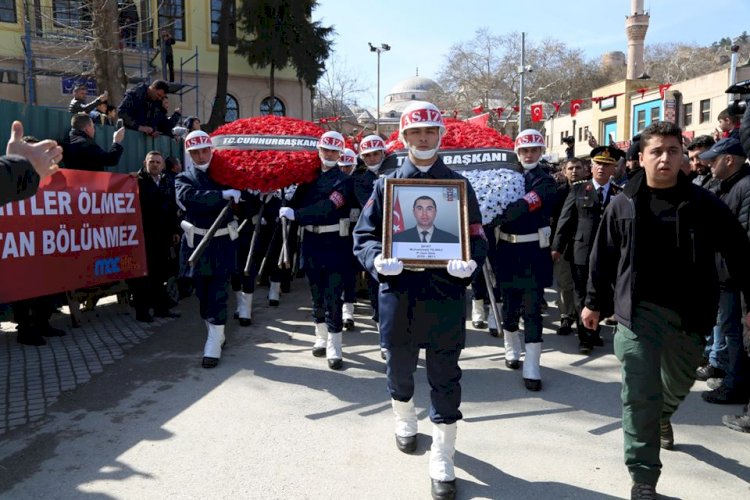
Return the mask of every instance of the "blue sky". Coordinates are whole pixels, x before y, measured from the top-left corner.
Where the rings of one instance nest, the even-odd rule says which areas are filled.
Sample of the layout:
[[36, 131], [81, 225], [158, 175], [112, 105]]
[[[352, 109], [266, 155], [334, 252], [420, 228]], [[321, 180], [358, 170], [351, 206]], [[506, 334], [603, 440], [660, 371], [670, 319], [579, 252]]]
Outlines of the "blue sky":
[[[374, 107], [376, 102], [377, 56], [369, 51], [367, 43], [392, 45], [391, 51], [381, 54], [381, 100], [396, 83], [415, 74], [418, 66], [420, 76], [436, 78], [450, 48], [454, 44], [472, 39], [476, 30], [485, 27], [497, 35], [515, 31], [527, 33], [527, 39], [538, 41], [546, 37], [562, 40], [572, 47], [581, 48], [589, 59], [610, 51], [627, 51], [624, 23], [631, 6], [631, 0], [538, 0], [534, 2], [498, 0], [374, 0], [359, 2], [348, 0], [319, 0], [320, 4], [312, 16], [327, 26], [333, 25], [337, 33], [334, 48], [336, 55], [368, 90], [360, 99], [360, 104]], [[706, 45], [725, 36], [735, 36], [746, 30], [750, 33], [750, 0], [645, 0], [644, 5], [651, 15], [646, 43], [682, 42]]]

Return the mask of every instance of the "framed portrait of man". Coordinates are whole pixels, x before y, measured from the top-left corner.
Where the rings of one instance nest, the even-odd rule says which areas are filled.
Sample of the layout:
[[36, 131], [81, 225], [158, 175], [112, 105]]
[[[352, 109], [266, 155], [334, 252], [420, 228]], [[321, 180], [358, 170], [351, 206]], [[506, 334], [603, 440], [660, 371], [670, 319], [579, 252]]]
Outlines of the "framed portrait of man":
[[385, 182], [383, 242], [383, 254], [385, 258], [399, 258], [407, 269], [435, 267], [445, 267], [449, 260], [457, 259], [466, 261], [470, 260], [466, 181], [458, 179], [407, 179], [387, 178]]

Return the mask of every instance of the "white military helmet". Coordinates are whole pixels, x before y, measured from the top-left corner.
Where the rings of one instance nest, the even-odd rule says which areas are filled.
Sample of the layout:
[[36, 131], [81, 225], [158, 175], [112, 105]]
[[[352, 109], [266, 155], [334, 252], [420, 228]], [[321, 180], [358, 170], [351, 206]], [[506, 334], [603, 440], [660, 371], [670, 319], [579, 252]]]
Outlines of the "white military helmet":
[[338, 162], [338, 166], [345, 166], [343, 167], [351, 166], [355, 166], [357, 162], [357, 157], [355, 152], [352, 149], [346, 148], [340, 157]]
[[525, 129], [519, 133], [515, 141], [514, 151], [518, 152], [519, 148], [524, 148], [541, 147], [543, 152], [545, 148], [544, 136], [538, 131], [534, 129]]
[[380, 136], [372, 134], [374, 135], [369, 135], [363, 138], [359, 145], [359, 154], [361, 158], [362, 155], [376, 151], [386, 151], [386, 146], [384, 140]]
[[399, 138], [402, 143], [406, 144], [404, 137], [404, 131], [412, 128], [425, 127], [438, 127], [441, 138], [445, 131], [445, 126], [441, 111], [433, 104], [425, 101], [415, 101], [404, 109], [400, 119]]
[[196, 130], [187, 135], [185, 139], [185, 147], [186, 151], [208, 148], [213, 147], [212, 141], [209, 135], [205, 132], [200, 130]]
[[343, 136], [339, 132], [333, 131], [328, 131], [323, 134], [320, 138], [317, 147], [332, 150], [337, 150], [340, 154], [344, 152], [345, 145], [345, 141]]

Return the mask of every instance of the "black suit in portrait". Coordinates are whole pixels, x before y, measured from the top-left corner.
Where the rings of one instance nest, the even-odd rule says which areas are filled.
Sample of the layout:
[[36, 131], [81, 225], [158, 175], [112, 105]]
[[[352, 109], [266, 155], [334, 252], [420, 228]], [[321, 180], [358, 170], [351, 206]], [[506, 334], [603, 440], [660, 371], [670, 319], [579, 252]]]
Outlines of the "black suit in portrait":
[[[421, 242], [422, 238], [419, 230], [417, 226], [415, 226], [398, 233], [394, 234], [392, 240], [394, 242]], [[433, 226], [433, 231], [429, 243], [460, 243], [459, 238], [455, 235], [449, 232], [441, 230]]]
[[[610, 182], [607, 196], [602, 204], [592, 180], [576, 182], [571, 187], [559, 217], [554, 238], [551, 249], [561, 253], [572, 246], [573, 252], [573, 272], [576, 307], [579, 317], [583, 308], [586, 295], [589, 259], [603, 212], [613, 197], [620, 192], [621, 188]], [[599, 333], [585, 329], [579, 320], [578, 333], [581, 344], [590, 348], [592, 343]]]

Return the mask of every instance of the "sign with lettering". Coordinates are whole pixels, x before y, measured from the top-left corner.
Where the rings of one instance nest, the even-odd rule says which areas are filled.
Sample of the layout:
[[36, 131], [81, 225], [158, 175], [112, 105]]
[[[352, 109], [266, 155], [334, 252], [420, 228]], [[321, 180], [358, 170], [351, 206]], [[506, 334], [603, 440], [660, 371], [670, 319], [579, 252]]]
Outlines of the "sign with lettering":
[[145, 276], [147, 271], [137, 179], [128, 175], [70, 170], [62, 170], [41, 182], [36, 196], [0, 206], [0, 304], [33, 297], [93, 286], [112, 281]]
[[[457, 171], [478, 170], [492, 170], [500, 168], [513, 169], [518, 165], [517, 156], [513, 150], [494, 148], [469, 148], [467, 149], [449, 149], [439, 150], [438, 154], [446, 165], [453, 170]], [[407, 150], [399, 150], [386, 157], [380, 169], [380, 173], [389, 173], [402, 165], [407, 156]]]

